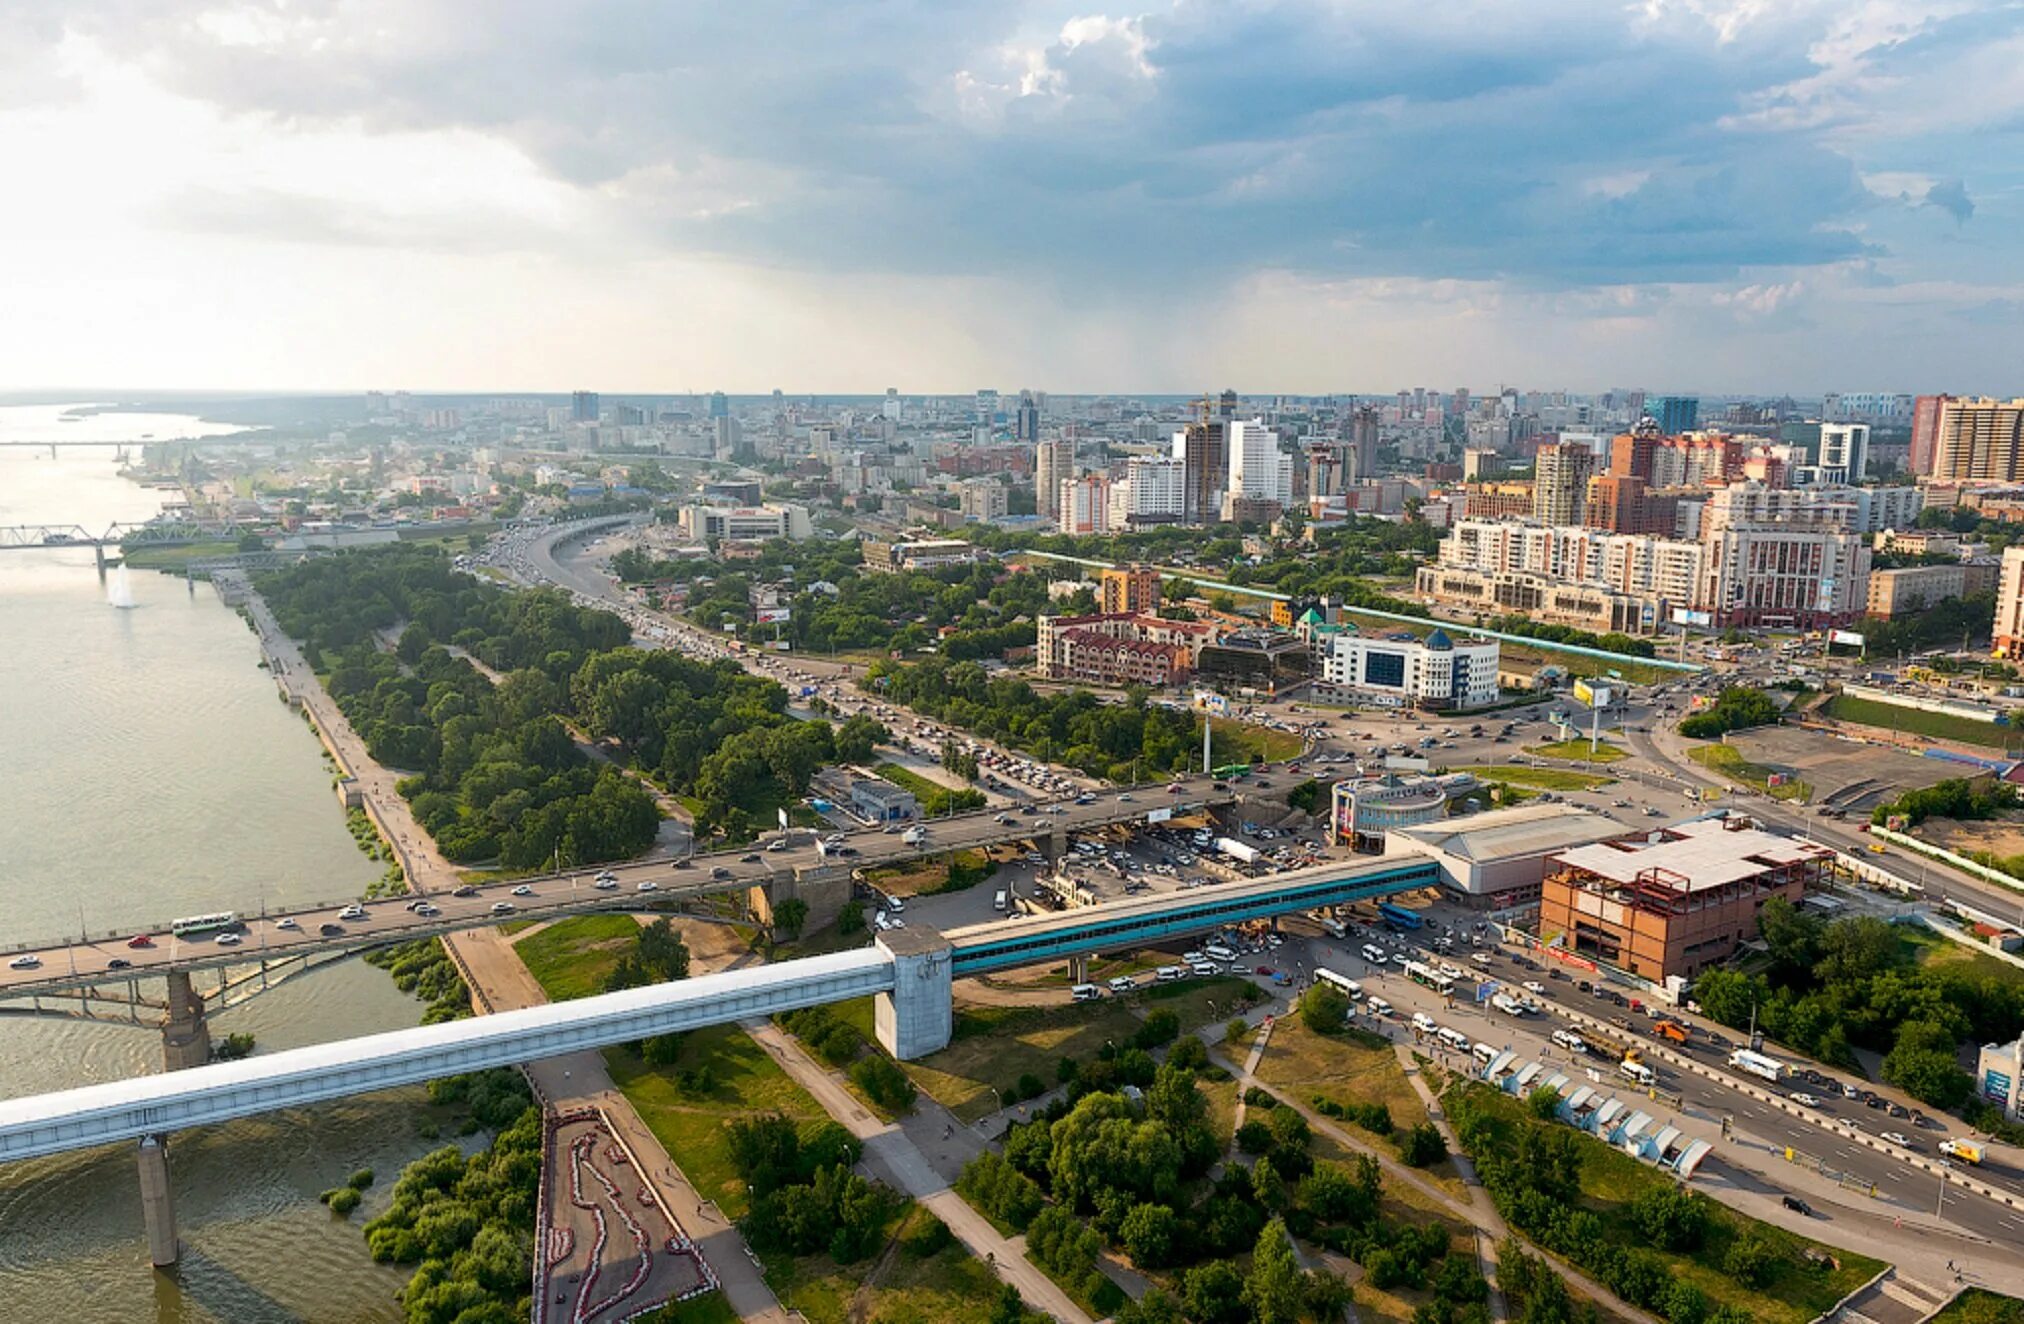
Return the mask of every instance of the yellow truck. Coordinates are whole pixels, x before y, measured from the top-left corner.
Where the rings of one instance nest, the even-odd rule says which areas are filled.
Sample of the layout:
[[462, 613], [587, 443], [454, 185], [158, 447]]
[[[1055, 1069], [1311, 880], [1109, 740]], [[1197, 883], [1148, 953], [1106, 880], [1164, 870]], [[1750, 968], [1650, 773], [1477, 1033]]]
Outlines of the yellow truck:
[[1983, 1161], [1985, 1151], [1980, 1143], [1965, 1139], [1948, 1139], [1939, 1143], [1938, 1150], [1942, 1155], [1974, 1165], [1980, 1165]]

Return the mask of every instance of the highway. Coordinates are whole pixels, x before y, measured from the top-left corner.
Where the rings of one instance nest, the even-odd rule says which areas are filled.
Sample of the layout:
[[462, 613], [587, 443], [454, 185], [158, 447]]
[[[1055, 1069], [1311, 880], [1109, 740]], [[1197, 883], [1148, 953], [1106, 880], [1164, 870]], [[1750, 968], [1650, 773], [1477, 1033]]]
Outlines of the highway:
[[[9, 964], [0, 970], [0, 999], [181, 970], [208, 969], [386, 944], [522, 919], [541, 919], [593, 909], [634, 910], [666, 907], [696, 897], [748, 889], [783, 874], [826, 867], [863, 868], [926, 854], [1044, 838], [1057, 830], [1070, 833], [1124, 822], [1143, 822], [1151, 811], [1187, 812], [1240, 800], [1237, 791], [1217, 791], [1212, 777], [1195, 776], [1172, 783], [1183, 789], [1170, 793], [1165, 784], [1105, 791], [1087, 805], [1063, 799], [1013, 813], [985, 810], [926, 822], [927, 839], [918, 847], [907, 845], [898, 832], [864, 828], [845, 833], [844, 852], [825, 859], [807, 828], [776, 837], [787, 844], [774, 851], [759, 844], [677, 860], [654, 858], [608, 865], [615, 886], [603, 891], [595, 887], [596, 870], [578, 870], [470, 887], [468, 897], [441, 888], [425, 895], [439, 915], [417, 913], [425, 898], [405, 896], [360, 903], [365, 918], [345, 921], [338, 912], [356, 899], [244, 918], [236, 943], [221, 945], [215, 936], [180, 940], [163, 925], [82, 942], [53, 941], [0, 951]], [[12, 961], [35, 960], [33, 967], [15, 968]], [[145, 937], [147, 946], [130, 946], [134, 937]]]

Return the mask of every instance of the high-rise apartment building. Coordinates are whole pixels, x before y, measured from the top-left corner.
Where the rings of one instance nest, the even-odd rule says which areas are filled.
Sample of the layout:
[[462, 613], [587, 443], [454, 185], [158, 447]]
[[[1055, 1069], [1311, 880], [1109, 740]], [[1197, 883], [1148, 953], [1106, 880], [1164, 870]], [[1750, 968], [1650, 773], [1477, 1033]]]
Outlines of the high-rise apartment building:
[[1221, 518], [1227, 471], [1227, 422], [1217, 419], [1205, 418], [1189, 425], [1174, 436], [1173, 457], [1184, 464], [1184, 522], [1191, 524], [1212, 523]]
[[727, 418], [731, 415], [726, 394], [721, 391], [713, 391], [708, 398], [708, 417], [715, 419]]
[[1073, 475], [1076, 459], [1074, 439], [1066, 437], [1037, 443], [1034, 470], [1035, 476], [1036, 510], [1043, 518], [1054, 520], [1057, 515], [1061, 482]]
[[2024, 397], [2004, 402], [1985, 397], [1976, 399], [1946, 398], [1939, 406], [1931, 477], [1943, 481], [2015, 482], [2024, 479]]
[[1954, 397], [1942, 394], [1917, 396], [1912, 417], [1912, 433], [1908, 463], [1910, 473], [1915, 479], [1931, 473], [1935, 456], [1941, 408]]
[[1109, 532], [1110, 480], [1105, 473], [1088, 473], [1063, 479], [1059, 486], [1057, 522], [1061, 532], [1074, 535], [1103, 534]]
[[1112, 527], [1121, 530], [1181, 523], [1185, 517], [1186, 467], [1183, 461], [1167, 457], [1136, 456], [1127, 461], [1124, 479], [1112, 485]]
[[1134, 564], [1126, 567], [1104, 569], [1099, 576], [1099, 610], [1106, 614], [1129, 613], [1156, 613], [1161, 601], [1161, 578], [1157, 569], [1149, 566]]
[[959, 486], [959, 511], [967, 520], [988, 521], [1003, 518], [1009, 512], [1009, 493], [1007, 488], [995, 478], [976, 477], [963, 480]]
[[2012, 660], [2024, 659], [2024, 544], [2005, 549], [2001, 560], [1997, 590], [1997, 605], [1993, 628], [1994, 651], [1998, 656]]
[[571, 421], [581, 423], [596, 423], [600, 416], [600, 397], [598, 392], [578, 390], [572, 393], [571, 402]]
[[1363, 407], [1354, 411], [1350, 418], [1349, 435], [1352, 468], [1346, 479], [1346, 486], [1357, 483], [1374, 476], [1380, 437], [1380, 415], [1374, 408]]
[[1533, 517], [1541, 523], [1551, 525], [1576, 525], [1584, 522], [1589, 481], [1594, 474], [1596, 457], [1593, 450], [1581, 443], [1559, 442], [1540, 446], [1537, 452], [1533, 499]]
[[1658, 422], [1661, 432], [1667, 435], [1677, 435], [1696, 430], [1698, 423], [1698, 399], [1693, 397], [1666, 396], [1654, 402], [1651, 416]]

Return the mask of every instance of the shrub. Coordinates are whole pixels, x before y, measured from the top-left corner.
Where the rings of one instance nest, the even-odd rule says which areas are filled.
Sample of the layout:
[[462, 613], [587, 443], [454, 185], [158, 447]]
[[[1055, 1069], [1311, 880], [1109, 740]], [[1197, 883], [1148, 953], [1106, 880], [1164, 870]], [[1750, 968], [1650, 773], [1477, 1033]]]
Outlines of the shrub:
[[1413, 1167], [1430, 1167], [1444, 1160], [1448, 1155], [1446, 1143], [1438, 1129], [1431, 1122], [1418, 1124], [1406, 1131], [1400, 1139], [1401, 1160]]
[[348, 1216], [357, 1208], [362, 1199], [360, 1190], [350, 1186], [343, 1186], [323, 1193], [322, 1199], [337, 1216]]
[[882, 1054], [871, 1054], [854, 1064], [849, 1071], [850, 1077], [874, 1103], [890, 1112], [899, 1113], [910, 1109], [917, 1096], [917, 1089], [910, 1077], [894, 1061]]

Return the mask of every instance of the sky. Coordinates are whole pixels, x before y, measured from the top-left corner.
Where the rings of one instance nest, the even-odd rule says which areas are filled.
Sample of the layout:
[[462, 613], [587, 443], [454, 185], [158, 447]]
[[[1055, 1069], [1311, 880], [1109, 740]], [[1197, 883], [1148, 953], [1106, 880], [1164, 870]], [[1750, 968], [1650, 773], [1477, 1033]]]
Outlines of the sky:
[[1250, 393], [1633, 386], [1718, 393], [1867, 391], [2024, 393], [2024, 4], [1984, 0], [1522, 0], [1191, 0], [1112, 9], [1017, 0], [332, 0], [10, 0], [0, 18], [0, 390], [92, 385], [188, 389], [639, 390], [1183, 392], [1230, 385]]

